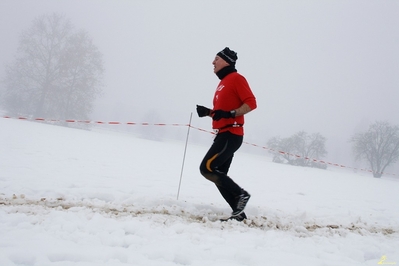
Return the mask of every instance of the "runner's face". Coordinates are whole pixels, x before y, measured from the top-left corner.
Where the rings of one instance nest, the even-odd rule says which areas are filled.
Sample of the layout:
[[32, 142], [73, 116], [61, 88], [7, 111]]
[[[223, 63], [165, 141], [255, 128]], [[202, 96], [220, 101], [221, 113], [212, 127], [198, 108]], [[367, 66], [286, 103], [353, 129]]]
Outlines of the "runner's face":
[[225, 60], [218, 56], [217, 55], [212, 63], [214, 66], [214, 73], [216, 73], [223, 68], [227, 66], [229, 66], [229, 65]]

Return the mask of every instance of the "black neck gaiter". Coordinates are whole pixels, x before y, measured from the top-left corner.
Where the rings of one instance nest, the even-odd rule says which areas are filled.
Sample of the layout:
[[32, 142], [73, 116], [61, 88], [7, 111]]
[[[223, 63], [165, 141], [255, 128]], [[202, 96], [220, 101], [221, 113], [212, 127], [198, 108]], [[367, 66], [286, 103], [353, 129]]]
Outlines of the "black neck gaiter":
[[227, 66], [217, 72], [216, 74], [221, 81], [225, 76], [226, 76], [231, 73], [236, 72], [237, 72], [237, 71], [234, 66], [230, 65], [228, 66]]

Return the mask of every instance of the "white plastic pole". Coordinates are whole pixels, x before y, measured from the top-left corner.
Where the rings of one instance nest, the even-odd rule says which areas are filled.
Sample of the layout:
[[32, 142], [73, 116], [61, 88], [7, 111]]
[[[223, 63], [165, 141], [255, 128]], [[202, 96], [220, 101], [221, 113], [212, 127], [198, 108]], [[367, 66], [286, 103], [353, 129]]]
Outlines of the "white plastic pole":
[[192, 116], [192, 112], [191, 111], [190, 118], [187, 133], [186, 139], [184, 152], [182, 164], [180, 178], [178, 189], [177, 195], [177, 199], [178, 201], [179, 197], [181, 185], [183, 173], [185, 160], [187, 147], [189, 136], [191, 125]]

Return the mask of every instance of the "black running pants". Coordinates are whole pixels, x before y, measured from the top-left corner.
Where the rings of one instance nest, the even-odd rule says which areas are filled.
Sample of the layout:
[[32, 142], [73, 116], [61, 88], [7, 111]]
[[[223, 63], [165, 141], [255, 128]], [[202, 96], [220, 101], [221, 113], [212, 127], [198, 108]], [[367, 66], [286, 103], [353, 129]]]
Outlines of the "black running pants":
[[242, 190], [240, 186], [235, 183], [227, 174], [233, 159], [234, 154], [240, 147], [243, 141], [243, 136], [233, 134], [228, 131], [218, 134], [215, 138], [213, 143], [200, 164], [200, 171], [203, 176], [215, 184], [223, 197], [233, 210], [234, 212], [237, 202], [237, 198], [241, 193]]

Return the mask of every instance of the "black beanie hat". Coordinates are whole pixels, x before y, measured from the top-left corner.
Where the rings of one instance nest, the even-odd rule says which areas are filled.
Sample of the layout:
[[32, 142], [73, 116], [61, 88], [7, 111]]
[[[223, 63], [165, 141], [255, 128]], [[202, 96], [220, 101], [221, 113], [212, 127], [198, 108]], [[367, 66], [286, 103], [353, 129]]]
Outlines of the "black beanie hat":
[[218, 56], [222, 58], [228, 63], [233, 66], [235, 66], [236, 61], [238, 58], [237, 53], [235, 51], [231, 50], [227, 47], [218, 53], [217, 54]]

